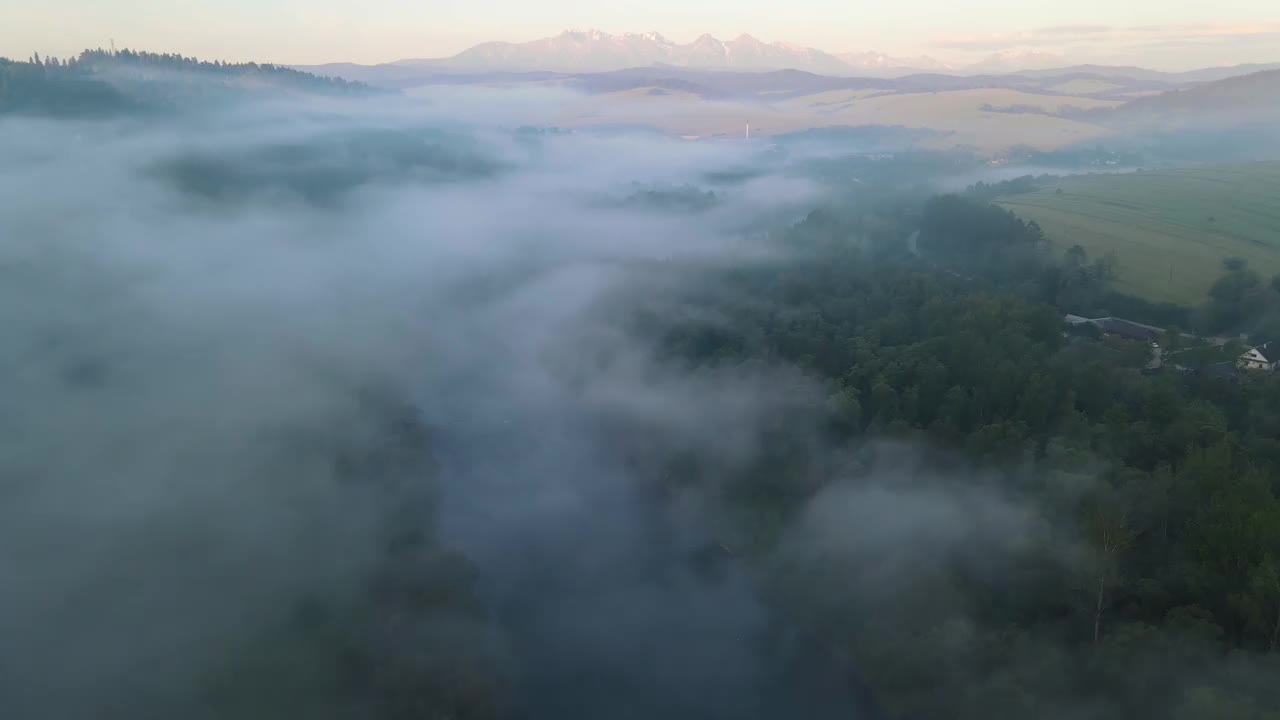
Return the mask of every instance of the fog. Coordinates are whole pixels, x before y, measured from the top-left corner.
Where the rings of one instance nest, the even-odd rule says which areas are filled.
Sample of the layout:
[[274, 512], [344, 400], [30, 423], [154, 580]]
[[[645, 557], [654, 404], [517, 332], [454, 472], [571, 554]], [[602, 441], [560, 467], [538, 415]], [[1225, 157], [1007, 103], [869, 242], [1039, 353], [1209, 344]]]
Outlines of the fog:
[[[347, 603], [382, 569], [390, 525], [440, 530], [440, 542], [474, 560], [493, 631], [446, 623], [462, 640], [423, 636], [494, 656], [517, 689], [510, 712], [536, 717], [560, 706], [575, 716], [630, 716], [643, 710], [737, 717], [760, 671], [747, 644], [763, 615], [737, 571], [713, 583], [693, 577], [679, 552], [709, 540], [686, 508], [684, 517], [646, 499], [600, 422], [648, 424], [729, 456], [749, 453], [753, 426], [783, 399], [765, 375], [689, 377], [663, 370], [617, 326], [628, 306], [663, 288], [664, 266], [721, 264], [765, 251], [742, 236], [743, 223], [769, 212], [793, 213], [816, 200], [818, 189], [801, 181], [765, 177], [740, 186], [698, 216], [599, 208], [590, 199], [636, 183], [677, 183], [742, 160], [743, 150], [628, 137], [553, 136], [522, 143], [470, 107], [455, 117], [407, 100], [381, 106], [245, 106], [184, 123], [82, 124], [10, 119], [0, 129], [0, 274], [3, 507], [0, 511], [0, 664], [6, 717], [202, 717], [207, 682], [261, 643], [308, 596]], [[431, 455], [368, 471], [354, 483], [340, 460], [385, 452], [387, 419], [405, 411], [426, 430]], [[419, 143], [430, 150], [405, 165], [399, 143]], [[202, 183], [183, 182], [193, 162]]]
[[[0, 715], [17, 718], [426, 717], [419, 692], [473, 717], [650, 718], [879, 717], [875, 696], [847, 651], [824, 644], [825, 623], [865, 621], [867, 638], [896, 642], [890, 630], [921, 616], [947, 640], [931, 649], [960, 667], [978, 608], [944, 605], [953, 573], [1001, 588], [1034, 557], [1042, 570], [1081, 564], [1080, 540], [953, 461], [922, 463], [920, 445], [828, 448], [820, 430], [828, 390], [795, 368], [771, 361], [692, 368], [669, 359], [633, 320], [640, 312], [670, 318], [695, 311], [675, 301], [717, 271], [777, 258], [783, 250], [763, 238], [827, 200], [829, 189], [790, 174], [770, 174], [750, 143], [688, 143], [650, 135], [513, 129], [504, 121], [520, 102], [545, 111], [557, 96], [467, 92], [449, 98], [379, 98], [354, 104], [314, 100], [234, 105], [200, 118], [82, 123], [9, 118], [0, 122], [0, 631]], [[764, 554], [717, 494], [724, 481], [794, 447], [813, 457], [793, 479], [811, 493]], [[706, 176], [758, 169], [693, 209], [649, 203], [664, 193], [707, 192]], [[347, 668], [351, 652], [369, 658], [374, 671]]]

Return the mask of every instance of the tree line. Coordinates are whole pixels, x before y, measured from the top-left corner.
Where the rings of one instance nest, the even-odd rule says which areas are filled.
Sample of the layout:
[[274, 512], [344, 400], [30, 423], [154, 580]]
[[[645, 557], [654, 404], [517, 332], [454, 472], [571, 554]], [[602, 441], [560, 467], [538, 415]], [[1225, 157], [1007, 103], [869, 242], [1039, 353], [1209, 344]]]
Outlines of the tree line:
[[263, 79], [276, 88], [331, 95], [363, 95], [375, 92], [369, 85], [337, 78], [318, 76], [279, 65], [201, 60], [176, 54], [161, 54], [129, 50], [111, 51], [98, 49], [84, 51], [72, 58], [42, 57], [37, 53], [24, 62], [0, 58], [0, 113], [17, 113], [66, 117], [94, 117], [172, 109], [194, 101], [212, 98], [229, 98], [244, 91], [232, 83], [247, 77]]
[[[950, 608], [970, 608], [965, 641], [956, 647], [924, 631], [936, 622], [910, 597], [874, 607], [875, 619], [859, 616], [858, 594], [833, 581], [785, 592], [779, 610], [859, 660], [893, 717], [1057, 717], [1088, 705], [1091, 717], [1276, 718], [1277, 694], [1264, 679], [1280, 667], [1280, 378], [1267, 374], [1230, 384], [1196, 372], [1146, 369], [1148, 343], [1101, 342], [1064, 333], [1061, 303], [1095, 302], [1109, 295], [1107, 263], [1089, 263], [1080, 251], [1055, 260], [1039, 228], [980, 200], [952, 196], [931, 199], [919, 209], [915, 254], [891, 240], [874, 246], [859, 220], [815, 212], [785, 237], [797, 252], [785, 262], [734, 270], [693, 301], [714, 312], [681, 313], [681, 317], [716, 318], [668, 325], [658, 334], [671, 356], [700, 367], [768, 360], [797, 365], [829, 389], [825, 412], [827, 447], [850, 448], [887, 438], [924, 448], [941, 448], [982, 472], [947, 472], [960, 488], [980, 482], [1024, 503], [1053, 527], [1043, 545], [1018, 550], [1012, 578], [950, 576], [913, 589]], [[729, 496], [761, 548], [769, 548], [779, 519], [815, 496], [801, 458], [765, 477], [745, 473]], [[1239, 267], [1228, 270], [1204, 313], [1261, 284]]]

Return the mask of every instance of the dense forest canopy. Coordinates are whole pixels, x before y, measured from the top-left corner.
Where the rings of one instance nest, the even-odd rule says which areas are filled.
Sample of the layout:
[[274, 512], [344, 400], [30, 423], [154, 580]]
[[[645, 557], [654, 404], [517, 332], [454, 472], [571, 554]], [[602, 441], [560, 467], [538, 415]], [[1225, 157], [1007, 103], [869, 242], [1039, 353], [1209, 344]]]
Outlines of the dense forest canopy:
[[367, 85], [338, 78], [321, 77], [274, 64], [211, 62], [175, 54], [161, 54], [124, 49], [119, 51], [85, 50], [79, 56], [63, 59], [34, 55], [26, 61], [0, 60], [0, 113], [17, 113], [71, 117], [94, 117], [172, 109], [187, 103], [230, 99], [250, 91], [257, 84], [280, 90], [335, 95], [368, 95], [375, 91]]
[[[1280, 445], [1276, 412], [1280, 380], [1266, 372], [1239, 384], [1189, 369], [1148, 370], [1149, 345], [1064, 334], [1059, 303], [1100, 291], [1106, 274], [1070, 257], [1060, 265], [1044, 253], [1040, 231], [980, 202], [953, 197], [932, 199], [922, 208], [920, 257], [881, 252], [874, 263], [838, 239], [856, 235], [812, 217], [787, 235], [802, 251], [786, 263], [736, 270], [689, 300], [708, 311], [665, 309], [649, 320], [671, 354], [701, 367], [766, 360], [796, 364], [830, 388], [824, 415], [832, 447], [875, 447], [875, 438], [894, 438], [910, 447], [948, 448], [968, 459], [970, 476], [954, 474], [954, 460], [914, 458], [893, 472], [908, 486], [943, 482], [944, 492], [995, 492], [1048, 524], [1026, 537], [1005, 536], [983, 549], [1002, 570], [956, 564], [867, 608], [864, 589], [846, 589], [830, 567], [807, 569], [827, 579], [815, 585], [785, 587], [795, 576], [777, 575], [791, 619], [850, 652], [892, 717], [1077, 717], [1274, 717], [1276, 695], [1264, 678], [1278, 669], [1280, 634]], [[738, 507], [743, 545], [769, 555], [778, 542], [779, 515], [805, 508], [816, 491], [809, 481], [821, 455], [791, 449], [783, 434], [769, 443], [787, 456], [735, 477], [726, 493]], [[664, 322], [677, 315], [716, 318], [710, 322]], [[1227, 271], [1223, 284], [1235, 288], [1239, 270]], [[845, 569], [855, 578], [867, 571], [856, 563]], [[1237, 662], [1240, 674], [1217, 674]]]

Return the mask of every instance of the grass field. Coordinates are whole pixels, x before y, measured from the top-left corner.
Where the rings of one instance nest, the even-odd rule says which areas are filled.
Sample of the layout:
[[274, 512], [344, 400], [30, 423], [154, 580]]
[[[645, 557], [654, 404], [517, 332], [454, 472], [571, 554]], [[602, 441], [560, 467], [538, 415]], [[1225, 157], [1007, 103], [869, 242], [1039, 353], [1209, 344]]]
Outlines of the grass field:
[[1078, 243], [1094, 258], [1114, 253], [1119, 263], [1118, 289], [1153, 300], [1192, 303], [1203, 300], [1212, 284], [1222, 273], [1222, 259], [1241, 256], [1264, 278], [1280, 272], [1280, 161], [1237, 165], [1065, 178], [1037, 192], [1000, 198], [997, 203], [1041, 225], [1059, 252]]

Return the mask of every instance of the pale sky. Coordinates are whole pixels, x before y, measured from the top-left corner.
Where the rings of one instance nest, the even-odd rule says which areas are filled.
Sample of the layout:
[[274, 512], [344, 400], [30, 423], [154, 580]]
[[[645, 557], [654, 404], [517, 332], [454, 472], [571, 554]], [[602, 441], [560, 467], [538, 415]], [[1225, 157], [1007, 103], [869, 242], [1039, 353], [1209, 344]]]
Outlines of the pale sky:
[[27, 58], [33, 51], [65, 57], [87, 47], [106, 47], [113, 37], [119, 47], [196, 55], [203, 58], [304, 64], [340, 61], [367, 63], [450, 55], [485, 40], [524, 41], [557, 34], [567, 28], [597, 28], [612, 33], [658, 31], [674, 41], [687, 42], [706, 32], [726, 40], [745, 32], [767, 41], [783, 40], [834, 52], [874, 50], [899, 55], [926, 54], [952, 62], [974, 61], [991, 52], [1023, 48], [1059, 55], [1072, 62], [1120, 62], [1169, 69], [1280, 60], [1280, 0], [901, 0], [646, 0], [624, 3], [601, 0], [0, 0], [8, 7], [0, 13], [0, 56]]

